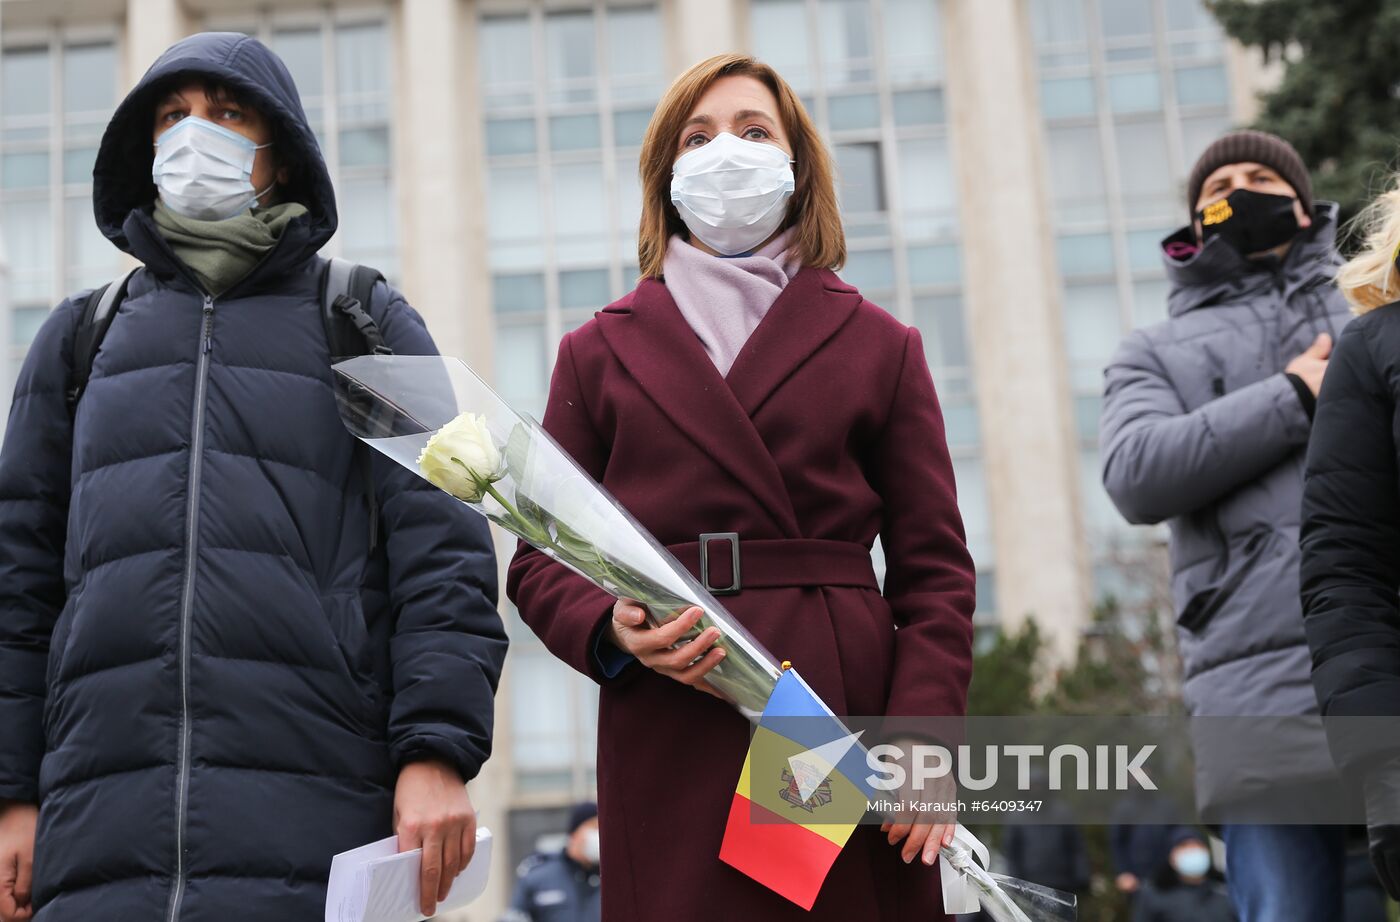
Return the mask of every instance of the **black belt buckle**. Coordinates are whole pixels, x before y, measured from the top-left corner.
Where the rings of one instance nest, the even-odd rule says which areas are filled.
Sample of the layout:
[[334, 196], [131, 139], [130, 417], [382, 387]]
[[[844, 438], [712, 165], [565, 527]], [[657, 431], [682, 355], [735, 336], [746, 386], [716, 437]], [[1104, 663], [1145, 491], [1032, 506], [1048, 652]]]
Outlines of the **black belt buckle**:
[[[707, 533], [699, 535], [700, 578], [705, 589], [715, 596], [738, 594], [742, 589], [740, 564], [739, 535], [733, 531], [724, 533]], [[730, 542], [732, 569], [732, 584], [726, 587], [720, 588], [711, 585], [709, 577], [709, 543], [714, 540], [726, 540]]]

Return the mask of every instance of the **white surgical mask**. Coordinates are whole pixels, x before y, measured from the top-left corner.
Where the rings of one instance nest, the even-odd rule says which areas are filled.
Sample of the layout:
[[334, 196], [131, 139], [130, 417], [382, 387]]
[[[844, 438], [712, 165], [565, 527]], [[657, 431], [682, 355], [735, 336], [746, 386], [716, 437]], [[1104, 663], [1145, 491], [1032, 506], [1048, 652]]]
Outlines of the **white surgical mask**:
[[600, 835], [598, 829], [591, 829], [584, 832], [580, 845], [580, 852], [585, 861], [596, 866], [600, 865]]
[[721, 133], [703, 146], [684, 153], [674, 164], [670, 198], [690, 232], [714, 251], [727, 257], [749, 252], [759, 247], [780, 228], [787, 214], [787, 205], [796, 185], [789, 155], [775, 145], [741, 139], [731, 133]]
[[156, 142], [152, 176], [165, 206], [177, 214], [199, 220], [224, 220], [248, 211], [267, 190], [256, 191], [251, 180], [256, 151], [272, 145], [259, 145], [238, 133], [196, 116], [187, 116], [160, 135]]
[[1192, 847], [1178, 850], [1172, 855], [1171, 862], [1174, 868], [1182, 877], [1191, 878], [1197, 878], [1204, 877], [1211, 867], [1211, 859], [1209, 851], [1203, 847]]

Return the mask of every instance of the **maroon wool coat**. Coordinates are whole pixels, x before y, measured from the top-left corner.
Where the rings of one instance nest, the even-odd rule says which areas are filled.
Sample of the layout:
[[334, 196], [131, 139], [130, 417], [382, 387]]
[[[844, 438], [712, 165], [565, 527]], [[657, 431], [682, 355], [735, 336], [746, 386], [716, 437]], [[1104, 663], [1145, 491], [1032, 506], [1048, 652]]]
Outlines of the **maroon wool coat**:
[[[838, 715], [963, 715], [970, 678], [974, 573], [959, 515], [942, 419], [918, 331], [904, 326], [827, 270], [804, 269], [792, 280], [738, 355], [727, 378], [722, 378], [661, 281], [650, 280], [561, 341], [544, 421], [545, 429], [666, 545], [692, 543], [703, 532], [737, 532], [743, 539], [820, 538], [870, 545], [880, 534], [887, 562], [886, 591], [851, 587], [749, 589], [722, 601], [777, 658], [790, 660]], [[609, 680], [595, 658], [595, 644], [613, 608], [610, 596], [533, 550], [522, 546], [511, 565], [507, 590], [525, 620], [554, 654], [601, 683], [598, 764], [604, 922], [685, 922], [725, 918], [738, 922], [927, 920], [942, 919], [937, 869], [905, 865], [874, 825], [859, 828], [834, 867], [810, 914], [719, 861], [722, 832], [749, 741], [749, 723], [731, 706], [634, 663]]]

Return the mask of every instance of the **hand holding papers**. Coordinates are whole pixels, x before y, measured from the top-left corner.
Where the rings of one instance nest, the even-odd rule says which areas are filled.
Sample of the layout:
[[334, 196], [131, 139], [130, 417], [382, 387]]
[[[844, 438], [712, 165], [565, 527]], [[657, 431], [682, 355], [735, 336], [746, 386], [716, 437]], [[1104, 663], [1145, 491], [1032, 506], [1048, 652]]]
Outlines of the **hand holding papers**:
[[[398, 853], [397, 837], [391, 837], [335, 856], [331, 866], [324, 922], [420, 922], [427, 918], [419, 910], [419, 884], [421, 849]], [[488, 880], [493, 838], [489, 830], [478, 828], [476, 836], [476, 847], [472, 859], [453, 884], [446, 899], [439, 903], [438, 912], [443, 913], [463, 907], [482, 894]]]

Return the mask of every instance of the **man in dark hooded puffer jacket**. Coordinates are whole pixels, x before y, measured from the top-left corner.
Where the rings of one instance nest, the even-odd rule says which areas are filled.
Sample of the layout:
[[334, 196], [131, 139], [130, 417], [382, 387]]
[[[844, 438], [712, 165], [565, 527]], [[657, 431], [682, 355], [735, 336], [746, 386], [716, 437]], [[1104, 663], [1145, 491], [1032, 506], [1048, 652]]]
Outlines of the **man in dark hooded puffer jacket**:
[[[118, 108], [103, 138], [94, 173], [95, 216], [106, 237], [142, 262], [93, 362], [90, 382], [70, 417], [74, 337], [87, 295], [61, 303], [39, 333], [17, 382], [0, 467], [0, 918], [56, 922], [108, 919], [147, 922], [304, 922], [321, 917], [332, 854], [399, 832], [401, 849], [424, 846], [424, 913], [430, 912], [472, 852], [476, 819], [465, 789], [489, 754], [494, 693], [507, 643], [495, 608], [496, 568], [485, 523], [455, 501], [380, 457], [371, 462], [379, 526], [376, 537], [352, 439], [338, 417], [319, 290], [324, 263], [316, 254], [336, 230], [332, 185], [290, 75], [280, 59], [251, 37], [222, 33], [197, 35], [170, 47]], [[390, 348], [406, 355], [437, 352], [421, 320], [398, 292], [379, 282], [367, 307]]]

